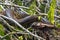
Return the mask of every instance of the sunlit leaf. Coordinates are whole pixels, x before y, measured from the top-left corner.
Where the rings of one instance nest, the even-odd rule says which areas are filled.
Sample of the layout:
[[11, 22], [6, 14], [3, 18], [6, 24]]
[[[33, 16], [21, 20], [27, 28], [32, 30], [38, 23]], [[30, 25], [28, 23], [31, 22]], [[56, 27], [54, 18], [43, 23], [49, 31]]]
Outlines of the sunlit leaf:
[[38, 20], [42, 19], [41, 18], [41, 16], [38, 16]]
[[2, 8], [0, 4], [0, 13], [2, 10]]
[[19, 36], [19, 40], [23, 40], [23, 37], [21, 36]]
[[54, 23], [54, 14], [56, 6], [56, 0], [52, 0], [49, 11], [48, 12], [48, 19], [53, 25]]
[[4, 36], [4, 28], [2, 24], [0, 24], [0, 35], [3, 36]]

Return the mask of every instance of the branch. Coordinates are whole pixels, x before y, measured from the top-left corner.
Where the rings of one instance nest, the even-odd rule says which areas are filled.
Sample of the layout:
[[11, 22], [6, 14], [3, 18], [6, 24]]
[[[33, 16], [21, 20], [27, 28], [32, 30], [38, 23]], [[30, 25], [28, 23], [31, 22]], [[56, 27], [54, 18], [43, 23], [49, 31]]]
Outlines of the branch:
[[13, 26], [9, 25], [9, 23], [7, 23], [1, 16], [0, 19], [0, 23], [1, 21], [3, 25], [4, 24], [8, 26], [10, 28], [16, 31], [20, 31], [21, 32], [20, 30], [14, 28]]
[[45, 40], [45, 39], [34, 34], [29, 31], [23, 27], [23, 26], [13, 19], [5, 16], [4, 15], [0, 15], [0, 16], [4, 18], [12, 21], [18, 26], [27, 32], [31, 35], [37, 38]]
[[28, 34], [30, 33], [18, 32], [11, 32], [7, 34], [6, 35], [1, 37], [1, 39], [5, 38], [7, 36], [15, 34]]
[[[4, 36], [0, 36], [1, 39], [3, 39], [7, 36], [14, 34], [28, 34], [30, 33], [26, 33], [16, 29], [12, 26], [7, 23], [2, 17], [0, 17], [0, 21], [6, 25], [10, 28], [11, 28], [16, 31], [18, 32], [10, 32]], [[7, 29], [7, 31], [8, 31], [8, 30]]]
[[28, 7], [16, 5], [17, 4], [12, 4], [0, 3], [0, 5], [5, 5], [14, 7], [23, 8], [30, 9]]
[[[47, 16], [49, 15], [45, 13], [41, 13], [37, 10], [35, 10], [39, 13], [38, 16]], [[60, 19], [60, 17], [55, 15], [54, 16], [54, 17]]]

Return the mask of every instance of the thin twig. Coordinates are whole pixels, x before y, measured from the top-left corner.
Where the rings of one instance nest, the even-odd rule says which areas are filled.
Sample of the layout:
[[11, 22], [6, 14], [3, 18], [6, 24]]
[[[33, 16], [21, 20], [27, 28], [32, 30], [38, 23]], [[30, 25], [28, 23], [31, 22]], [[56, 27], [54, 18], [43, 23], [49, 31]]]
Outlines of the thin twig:
[[[16, 31], [21, 31], [16, 29], [12, 26], [8, 24], [10, 23], [7, 23], [4, 19], [0, 17], [0, 22], [4, 23], [5, 24], [10, 28], [11, 28]], [[1, 20], [2, 20], [3, 21], [1, 21]]]
[[0, 16], [4, 18], [12, 21], [16, 24], [18, 25], [16, 26], [18, 26], [27, 32], [31, 35], [37, 38], [45, 40], [44, 38], [40, 37], [39, 36], [32, 33], [28, 30], [23, 27], [23, 26], [13, 19], [5, 16], [4, 15], [0, 15]]
[[21, 6], [14, 4], [10, 5], [12, 4], [0, 3], [0, 5], [5, 5], [15, 7], [23, 8], [30, 9], [28, 7], [22, 6]]
[[[36, 10], [39, 14], [37, 15], [42, 16], [47, 16], [49, 15], [45, 13], [41, 13], [37, 10]], [[55, 15], [54, 16], [54, 17], [60, 19], [60, 17]]]
[[29, 33], [19, 32], [11, 32], [9, 33], [4, 36], [3, 35], [1, 39], [5, 38], [7, 36], [15, 34], [27, 34]]

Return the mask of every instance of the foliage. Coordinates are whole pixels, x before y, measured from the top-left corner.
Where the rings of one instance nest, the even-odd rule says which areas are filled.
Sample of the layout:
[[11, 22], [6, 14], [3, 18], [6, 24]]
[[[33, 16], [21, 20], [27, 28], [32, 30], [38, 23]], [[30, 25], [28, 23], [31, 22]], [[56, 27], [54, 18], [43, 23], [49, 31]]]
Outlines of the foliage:
[[0, 35], [3, 36], [4, 36], [4, 26], [3, 28], [2, 24], [0, 24]]
[[[55, 32], [52, 32], [54, 30], [54, 31], [57, 31], [54, 29], [55, 28], [54, 25], [56, 25], [58, 28], [60, 28], [60, 22], [59, 23], [58, 22], [56, 22], [56, 24], [54, 24], [56, 20], [57, 21], [57, 20], [60, 20], [60, 19], [54, 17], [56, 15], [57, 16], [56, 14], [58, 13], [58, 17], [60, 15], [60, 12], [57, 12], [55, 13], [55, 9], [57, 9], [57, 5], [56, 5], [57, 3], [56, 2], [57, 0], [51, 0], [51, 2], [50, 4], [49, 7], [47, 7], [47, 4], [49, 4], [48, 2], [49, 2], [50, 0], [48, 0], [48, 2], [46, 2], [46, 0], [14, 0], [14, 2], [12, 2], [12, 4], [16, 4], [16, 5], [2, 4], [2, 6], [0, 6], [0, 11], [3, 11], [2, 9], [4, 8], [4, 9], [8, 9], [9, 7], [10, 9], [12, 8], [13, 11], [10, 10], [9, 11], [8, 13], [11, 13], [12, 15], [12, 19], [15, 20], [13, 24], [13, 21], [9, 19], [9, 17], [7, 15], [4, 15], [4, 14], [6, 14], [6, 10], [4, 10], [3, 15], [4, 15], [4, 17], [2, 17], [0, 16], [2, 18], [7, 22], [7, 25], [9, 25], [7, 27], [6, 26], [3, 26], [4, 24], [2, 23], [2, 24], [0, 24], [0, 34], [1, 36], [5, 37], [6, 40], [9, 40], [12, 39], [12, 40], [16, 40], [17, 38], [18, 40], [37, 40], [38, 39], [39, 40], [39, 38], [37, 38], [41, 36], [42, 38], [48, 39], [48, 38], [50, 39], [53, 38], [55, 36], [53, 35]], [[27, 22], [26, 24], [23, 25], [23, 24], [20, 23], [21, 21], [23, 21], [23, 23], [25, 23], [25, 21]], [[30, 16], [34, 16], [34, 17], [32, 17], [32, 19], [31, 20], [26, 18], [29, 18]], [[4, 28], [6, 27], [7, 30], [6, 31], [8, 31], [8, 32], [5, 32]], [[33, 18], [36, 17], [36, 21], [34, 21], [35, 19], [34, 20], [32, 20]], [[26, 16], [24, 17], [23, 15], [25, 15], [25, 12], [28, 16]], [[23, 16], [22, 19], [21, 18], [19, 18], [19, 16], [21, 17], [21, 16]], [[48, 12], [47, 13], [44, 12], [48, 10]], [[4, 18], [6, 16], [6, 18], [8, 17], [8, 19], [6, 19]], [[50, 28], [50, 26], [53, 26], [53, 28]], [[22, 7], [27, 7], [27, 9]], [[37, 35], [40, 35], [36, 37], [36, 33]], [[45, 7], [47, 7], [46, 10], [45, 10]], [[22, 24], [19, 26], [19, 23]], [[52, 37], [49, 36], [52, 34]], [[24, 3], [28, 3], [25, 5]], [[27, 19], [28, 20], [28, 22], [25, 19]], [[11, 34], [8, 33], [12, 32]], [[40, 3], [39, 5], [38, 3]], [[17, 6], [19, 6], [18, 8]], [[38, 6], [40, 6], [39, 8]], [[50, 9], [48, 10], [48, 8]], [[16, 15], [14, 13], [16, 13]], [[48, 20], [46, 20], [48, 18]], [[23, 19], [25, 20], [23, 21]], [[12, 22], [10, 23], [10, 21]], [[32, 33], [34, 33], [33, 35]], [[10, 2], [9, 0], [8, 1]], [[44, 15], [47, 14], [47, 15]], [[53, 30], [50, 30], [53, 29]], [[16, 32], [16, 33], [13, 33]], [[18, 5], [16, 6], [16, 5]], [[3, 8], [2, 7], [3, 6]], [[17, 8], [15, 9], [15, 8]], [[58, 8], [60, 10], [60, 9]], [[36, 10], [38, 10], [36, 11]], [[20, 15], [20, 14], [22, 14]], [[40, 14], [42, 14], [40, 15]], [[17, 15], [17, 17], [16, 16]], [[33, 21], [31, 22], [31, 21]], [[34, 23], [36, 23], [34, 24]], [[37, 24], [35, 25], [35, 24]], [[46, 26], [46, 25], [48, 25]], [[20, 26], [22, 26], [20, 27]], [[29, 31], [27, 32], [27, 31]], [[31, 32], [33, 32], [31, 33]], [[23, 2], [24, 1], [24, 2]], [[4, 2], [3, 2], [4, 3]], [[45, 2], [46, 2], [46, 3]], [[20, 9], [21, 9], [21, 10]], [[10, 11], [11, 11], [11, 12]], [[9, 14], [10, 15], [10, 14]], [[19, 15], [19, 16], [18, 16]], [[18, 18], [17, 18], [18, 17]], [[9, 21], [8, 20], [9, 20]], [[17, 22], [16, 21], [17, 21]], [[15, 22], [16, 22], [16, 23]], [[30, 22], [30, 23], [29, 22]], [[3, 29], [3, 30], [2, 30]], [[41, 29], [41, 30], [40, 29]], [[32, 35], [31, 35], [32, 34]], [[46, 34], [46, 35], [45, 35]], [[56, 34], [55, 34], [56, 35]], [[6, 35], [7, 35], [7, 36]], [[6, 36], [6, 37], [5, 37]]]
[[48, 19], [53, 25], [54, 23], [54, 16], [56, 5], [56, 0], [52, 0], [49, 11], [48, 12]]
[[25, 10], [29, 15], [35, 15], [36, 13], [36, 7], [35, 9], [36, 5], [36, 0], [33, 0], [32, 4], [30, 5], [29, 9]]
[[2, 10], [2, 5], [0, 5], [0, 13]]
[[46, 10], [44, 10], [46, 5], [41, 3], [40, 9], [43, 14], [45, 11]]
[[19, 40], [23, 40], [23, 37], [21, 36], [19, 36]]
[[22, 6], [22, 1], [20, 0], [14, 0], [14, 3], [20, 6]]

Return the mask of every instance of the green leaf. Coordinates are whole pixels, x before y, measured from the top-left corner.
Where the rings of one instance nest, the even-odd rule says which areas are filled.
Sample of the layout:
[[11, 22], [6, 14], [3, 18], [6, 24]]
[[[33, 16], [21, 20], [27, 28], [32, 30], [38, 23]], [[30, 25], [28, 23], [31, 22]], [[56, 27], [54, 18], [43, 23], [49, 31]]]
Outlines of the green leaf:
[[14, 3], [20, 6], [22, 6], [22, 1], [20, 0], [14, 0]]
[[25, 10], [29, 15], [35, 15], [36, 11], [35, 9], [36, 5], [36, 0], [34, 0], [30, 6], [29, 9]]
[[44, 10], [46, 5], [41, 3], [40, 8], [41, 12], [44, 13], [46, 11]]
[[60, 24], [57, 24], [57, 27], [60, 28]]
[[56, 27], [59, 28], [60, 28], [60, 23], [57, 21], [55, 21]]
[[53, 25], [54, 23], [54, 14], [56, 6], [56, 0], [52, 0], [49, 11], [48, 12], [48, 19]]
[[0, 35], [3, 36], [4, 36], [4, 28], [2, 24], [0, 24]]
[[0, 4], [0, 12], [3, 10]]
[[38, 16], [38, 20], [40, 21], [41, 17], [42, 16]]
[[19, 36], [19, 40], [23, 40], [23, 37], [21, 36]]

